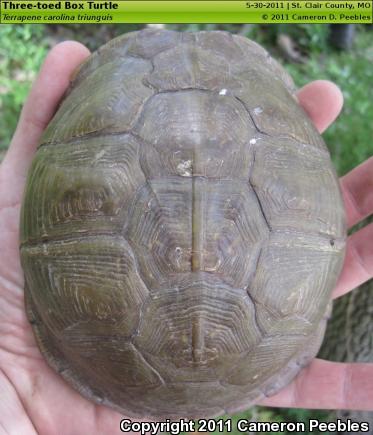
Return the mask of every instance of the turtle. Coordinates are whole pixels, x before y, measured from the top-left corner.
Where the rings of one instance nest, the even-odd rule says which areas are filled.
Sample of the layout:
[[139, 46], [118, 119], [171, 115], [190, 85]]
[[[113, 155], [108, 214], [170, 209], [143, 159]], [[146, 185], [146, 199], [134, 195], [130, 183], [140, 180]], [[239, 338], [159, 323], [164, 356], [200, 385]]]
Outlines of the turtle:
[[222, 31], [179, 32], [161, 29], [146, 29], [122, 35], [98, 49], [76, 71], [56, 113], [42, 135], [28, 175], [21, 214], [20, 252], [25, 278], [26, 310], [40, 350], [49, 365], [85, 397], [135, 418], [207, 418], [242, 410], [283, 388], [313, 359], [320, 347], [331, 308], [331, 295], [343, 263], [346, 235], [345, 213], [339, 185], [326, 144], [295, 97], [296, 88], [289, 74], [264, 48], [247, 38]]

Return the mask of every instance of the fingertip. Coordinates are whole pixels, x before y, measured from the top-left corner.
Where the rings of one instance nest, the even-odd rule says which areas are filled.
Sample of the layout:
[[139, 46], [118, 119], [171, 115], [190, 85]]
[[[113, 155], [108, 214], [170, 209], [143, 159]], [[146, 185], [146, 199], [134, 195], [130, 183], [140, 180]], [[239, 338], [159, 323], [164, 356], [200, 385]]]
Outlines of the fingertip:
[[44, 68], [48, 68], [57, 62], [60, 63], [61, 58], [66, 61], [60, 65], [69, 69], [71, 69], [71, 65], [75, 66], [83, 61], [87, 57], [91, 54], [88, 48], [79, 42], [70, 40], [66, 40], [57, 44], [51, 49], [46, 58], [41, 69], [42, 72]]
[[297, 98], [299, 103], [309, 116], [321, 134], [338, 116], [343, 106], [343, 95], [341, 89], [334, 83], [328, 80], [316, 80], [306, 85], [298, 91]]
[[54, 46], [47, 55], [40, 69], [40, 71], [32, 87], [28, 97], [23, 107], [17, 129], [22, 131], [27, 127], [26, 124], [30, 124], [37, 136], [40, 135], [42, 131], [46, 126], [55, 112], [57, 106], [65, 91], [69, 85], [72, 75], [78, 66], [89, 56], [90, 52], [83, 44], [75, 41], [64, 41]]
[[26, 101], [22, 109], [17, 127], [8, 151], [3, 162], [3, 167], [11, 167], [13, 172], [19, 174], [23, 179], [31, 161], [41, 134], [54, 114], [58, 105], [70, 82], [72, 76], [77, 67], [89, 56], [90, 52], [83, 44], [73, 41], [65, 41], [55, 45], [48, 53], [33, 84]]
[[72, 75], [77, 67], [91, 54], [87, 47], [80, 43], [75, 41], [64, 41], [55, 45], [46, 56], [37, 78], [33, 86], [28, 99], [25, 105], [24, 111], [25, 110], [34, 93], [39, 94], [43, 89], [43, 85], [47, 84], [50, 97], [55, 99], [60, 98], [68, 86]]
[[75, 51], [76, 53], [80, 52], [84, 55], [88, 55], [90, 54], [90, 50], [83, 44], [77, 41], [73, 40], [66, 40], [58, 43], [51, 49], [50, 54], [61, 50], [63, 51], [67, 49]]
[[333, 103], [333, 107], [329, 108], [334, 110], [335, 117], [333, 120], [338, 116], [343, 107], [344, 99], [342, 91], [338, 85], [331, 81], [327, 80], [317, 80], [313, 82], [314, 86], [318, 88], [318, 92], [323, 95], [323, 98], [331, 103]]
[[331, 81], [327, 80], [319, 80], [315, 82], [320, 84], [318, 85], [322, 87], [328, 92], [329, 92], [330, 96], [335, 99], [335, 100], [339, 105], [340, 109], [341, 109], [343, 105], [344, 99], [342, 91], [338, 85]]

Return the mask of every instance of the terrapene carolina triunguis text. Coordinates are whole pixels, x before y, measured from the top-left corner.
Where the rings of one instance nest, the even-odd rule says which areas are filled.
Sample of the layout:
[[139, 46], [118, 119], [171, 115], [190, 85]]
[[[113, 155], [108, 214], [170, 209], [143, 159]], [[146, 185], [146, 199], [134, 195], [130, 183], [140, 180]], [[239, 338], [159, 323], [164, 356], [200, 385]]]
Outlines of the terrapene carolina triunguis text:
[[208, 417], [242, 409], [282, 388], [314, 357], [321, 343], [330, 305], [330, 295], [342, 265], [345, 235], [344, 212], [337, 179], [327, 149], [310, 120], [296, 102], [292, 80], [285, 71], [264, 49], [247, 39], [224, 32], [183, 33], [150, 29], [115, 38], [87, 59], [78, 70], [58, 110], [42, 137], [28, 177], [21, 218], [21, 258], [26, 280], [25, 295], [28, 315], [40, 348], [48, 363], [85, 396], [134, 417]]

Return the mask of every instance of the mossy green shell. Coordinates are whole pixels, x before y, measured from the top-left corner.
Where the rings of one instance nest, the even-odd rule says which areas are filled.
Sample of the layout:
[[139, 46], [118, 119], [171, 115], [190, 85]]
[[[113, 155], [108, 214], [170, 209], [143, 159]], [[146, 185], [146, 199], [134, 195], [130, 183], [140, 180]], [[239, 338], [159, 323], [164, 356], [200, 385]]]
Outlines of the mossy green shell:
[[44, 133], [30, 170], [22, 209], [21, 256], [25, 274], [27, 311], [41, 350], [50, 365], [85, 396], [134, 417], [209, 417], [242, 409], [285, 386], [316, 353], [322, 339], [331, 294], [343, 261], [345, 233], [344, 213], [338, 182], [326, 147], [312, 123], [296, 102], [292, 81], [283, 68], [258, 45], [242, 37], [223, 32], [180, 33], [162, 30], [146, 30], [121, 36], [99, 49], [79, 68], [60, 107]]

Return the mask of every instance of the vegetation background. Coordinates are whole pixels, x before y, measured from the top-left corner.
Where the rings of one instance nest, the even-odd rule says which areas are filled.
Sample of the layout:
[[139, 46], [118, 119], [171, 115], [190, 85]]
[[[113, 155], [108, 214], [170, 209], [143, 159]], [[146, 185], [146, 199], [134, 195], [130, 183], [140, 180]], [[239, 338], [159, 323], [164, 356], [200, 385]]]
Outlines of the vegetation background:
[[[324, 135], [338, 174], [343, 175], [365, 160], [373, 154], [372, 132], [373, 108], [373, 32], [371, 26], [356, 26], [355, 38], [351, 49], [346, 51], [337, 51], [329, 45], [329, 26], [321, 24], [306, 25], [256, 25], [252, 24], [240, 25], [229, 24], [225, 25], [210, 24], [204, 25], [176, 25], [166, 25], [166, 28], [188, 31], [221, 29], [244, 35], [261, 44], [288, 69], [298, 87], [316, 79], [328, 79], [338, 84], [342, 90], [345, 101], [344, 108], [340, 116]], [[15, 128], [22, 105], [40, 66], [48, 50], [57, 42], [68, 39], [75, 39], [85, 44], [92, 50], [120, 34], [142, 28], [146, 25], [0, 25], [0, 161], [7, 148]], [[332, 420], [336, 417], [325, 411], [255, 407], [250, 410], [230, 417], [235, 421], [240, 418], [247, 418], [257, 421], [306, 421], [310, 418], [318, 418], [324, 420]], [[332, 358], [337, 336], [339, 348], [345, 346], [345, 338], [342, 333], [344, 321], [342, 317], [332, 322], [322, 352]], [[346, 297], [341, 299], [340, 306], [345, 305]], [[373, 362], [373, 348], [371, 354]]]

